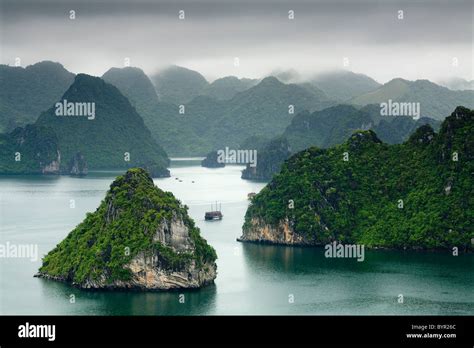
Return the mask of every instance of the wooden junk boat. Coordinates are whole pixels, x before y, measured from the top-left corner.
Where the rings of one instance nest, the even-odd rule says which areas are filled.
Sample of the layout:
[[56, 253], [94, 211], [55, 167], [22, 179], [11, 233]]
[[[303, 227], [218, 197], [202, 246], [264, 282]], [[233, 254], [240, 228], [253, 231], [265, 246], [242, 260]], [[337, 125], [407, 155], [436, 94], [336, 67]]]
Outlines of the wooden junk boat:
[[221, 206], [219, 203], [219, 209], [217, 209], [217, 201], [216, 204], [215, 211], [213, 206], [211, 203], [211, 211], [206, 212], [205, 215], [205, 219], [206, 221], [221, 220], [223, 217], [223, 215], [221, 211]]

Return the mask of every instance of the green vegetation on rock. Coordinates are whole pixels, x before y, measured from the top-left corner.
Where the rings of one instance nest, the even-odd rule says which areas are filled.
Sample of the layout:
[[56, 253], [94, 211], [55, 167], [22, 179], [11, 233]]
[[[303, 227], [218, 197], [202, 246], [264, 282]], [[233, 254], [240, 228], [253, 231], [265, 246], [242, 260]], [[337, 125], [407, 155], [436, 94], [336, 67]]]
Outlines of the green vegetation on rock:
[[[141, 69], [132, 67], [124, 68], [110, 68], [102, 77], [105, 81], [110, 83], [117, 87], [129, 100], [143, 119], [145, 124], [150, 131], [155, 141], [164, 148], [167, 153], [171, 155], [201, 155], [207, 152], [212, 148], [207, 139], [200, 137], [193, 128], [186, 114], [191, 114], [188, 106], [185, 114], [180, 114], [179, 110], [179, 106], [171, 103], [164, 98], [160, 101], [153, 85], [151, 81], [148, 77]], [[195, 117], [191, 117], [195, 122], [199, 124]], [[204, 119], [203, 123], [204, 127], [206, 123]]]
[[[401, 143], [407, 140], [410, 134], [423, 124], [431, 124], [436, 130], [441, 122], [428, 118], [421, 118], [417, 120], [404, 116], [380, 116], [380, 105], [368, 105], [359, 110], [349, 105], [338, 105], [312, 113], [304, 111], [295, 116], [283, 134], [284, 138], [288, 139], [289, 148], [294, 153], [313, 146], [321, 148], [327, 148], [342, 143], [356, 130], [374, 130], [382, 141], [391, 144]], [[273, 155], [278, 151], [279, 144], [272, 142], [275, 149], [271, 150], [272, 145], [267, 144], [266, 151], [259, 151], [259, 163], [256, 168], [245, 173], [245, 178], [252, 179], [269, 180], [277, 171], [283, 161], [289, 157], [290, 153], [285, 157]], [[265, 164], [265, 168], [260, 167]], [[270, 154], [271, 158], [267, 158]]]
[[[309, 88], [294, 84], [284, 84], [272, 76], [259, 81], [227, 77], [208, 84], [199, 73], [175, 67], [151, 78], [155, 83], [158, 96], [151, 90], [151, 82], [141, 70], [134, 68], [110, 69], [102, 78], [115, 85], [130, 100], [144, 120], [156, 141], [172, 156], [204, 155], [213, 150], [228, 147], [238, 149], [246, 138], [253, 136], [272, 138], [275, 134], [281, 134], [290, 123], [294, 115], [303, 110], [318, 110], [333, 104], [321, 91], [313, 86]], [[290, 113], [289, 105], [294, 106], [294, 113]]]
[[[280, 172], [253, 200], [246, 214], [242, 240], [249, 240], [248, 236], [253, 235], [253, 240], [265, 241], [261, 225], [276, 226], [282, 223], [303, 240], [302, 244], [312, 245], [336, 241], [364, 244], [370, 247], [407, 248], [472, 248], [474, 209], [474, 111], [458, 106], [455, 111], [443, 122], [437, 135], [428, 124], [418, 128], [405, 143], [394, 145], [383, 144], [371, 130], [357, 131], [343, 144], [326, 149], [312, 147], [293, 156], [284, 163]], [[294, 203], [294, 209], [288, 207], [291, 199]]]
[[26, 68], [3, 65], [0, 65], [0, 133], [12, 132], [16, 127], [35, 122], [39, 115], [57, 101], [74, 81], [74, 74], [66, 70], [61, 64], [48, 61], [44, 61], [26, 67]]
[[4, 134], [0, 134], [0, 174], [59, 174], [60, 170], [59, 164], [60, 162], [60, 156], [57, 137], [53, 129], [48, 127], [32, 125], [28, 125], [23, 128], [19, 127], [10, 133]]
[[108, 169], [125, 169], [136, 166], [146, 167], [154, 177], [169, 176], [169, 172], [166, 168], [169, 162], [166, 152], [160, 147], [152, 137], [143, 120], [127, 99], [122, 95], [118, 89], [99, 78], [83, 74], [79, 74], [72, 85], [64, 94], [60, 101], [66, 100], [70, 103], [95, 103], [95, 118], [91, 119], [83, 116], [57, 116], [54, 106], [41, 114], [36, 124], [51, 127], [56, 133], [62, 158], [67, 160], [61, 162], [62, 169], [66, 169], [69, 159], [79, 152], [83, 155], [88, 165], [89, 170]]
[[202, 91], [208, 87], [209, 85], [208, 81], [198, 72], [179, 66], [173, 65], [159, 72], [151, 77], [159, 96], [160, 101], [178, 105], [185, 104], [191, 101], [195, 96], [202, 95]]
[[[39, 276], [69, 282], [82, 287], [154, 287], [137, 280], [147, 268], [134, 272], [131, 263], [136, 257], [151, 263], [148, 267], [172, 276], [174, 271], [186, 274], [195, 272], [205, 272], [204, 268], [215, 267], [216, 252], [200, 235], [199, 230], [187, 213], [187, 207], [183, 205], [169, 192], [165, 192], [156, 187], [148, 173], [140, 168], [132, 168], [113, 182], [103, 201], [94, 213], [88, 213], [85, 219], [61, 242], [43, 258], [43, 264], [40, 269]], [[156, 284], [157, 289], [163, 284]], [[145, 281], [150, 278], [144, 277]]]
[[210, 83], [208, 87], [201, 94], [206, 95], [218, 100], [229, 100], [233, 98], [237, 93], [242, 92], [254, 86], [259, 82], [255, 79], [242, 78], [240, 79], [234, 76], [225, 76], [227, 77], [220, 78]]
[[357, 105], [362, 105], [386, 103], [390, 100], [394, 102], [415, 102], [420, 104], [420, 112], [422, 117], [429, 117], [434, 119], [441, 120], [458, 105], [463, 105], [470, 108], [474, 108], [474, 91], [468, 90], [458, 91], [454, 91], [431, 82], [427, 80], [408, 81], [400, 78], [397, 78], [390, 81], [373, 91], [354, 98], [350, 102]]
[[304, 112], [295, 116], [292, 122], [286, 129], [283, 135], [287, 137], [293, 151], [299, 151], [307, 148], [313, 146], [325, 148], [339, 144], [343, 142], [356, 130], [365, 130], [372, 129], [382, 141], [391, 144], [401, 143], [407, 139], [413, 131], [422, 125], [429, 124], [436, 129], [439, 127], [440, 122], [430, 118], [421, 118], [415, 121], [412, 117], [402, 116], [380, 116], [380, 105], [368, 105], [360, 110], [350, 105], [337, 105], [314, 113]]
[[311, 84], [315, 85], [325, 93], [331, 99], [339, 101], [345, 101], [363, 94], [371, 92], [381, 86], [378, 82], [367, 76], [362, 74], [357, 74], [350, 71], [341, 70], [339, 71], [333, 71], [320, 74], [311, 80]]
[[268, 144], [260, 149], [257, 149], [257, 165], [252, 167], [249, 163], [242, 172], [242, 179], [264, 180], [268, 180], [273, 174], [278, 172], [282, 163], [289, 157], [291, 153], [289, 144], [285, 137], [280, 136], [275, 138], [268, 142]]

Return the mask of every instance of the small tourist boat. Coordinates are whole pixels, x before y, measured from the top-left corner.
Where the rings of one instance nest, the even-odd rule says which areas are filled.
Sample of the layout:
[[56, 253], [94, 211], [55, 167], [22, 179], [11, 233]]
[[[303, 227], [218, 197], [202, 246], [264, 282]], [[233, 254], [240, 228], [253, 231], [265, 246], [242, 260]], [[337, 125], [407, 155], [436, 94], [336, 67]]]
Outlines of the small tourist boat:
[[221, 207], [219, 204], [219, 209], [217, 209], [217, 203], [216, 201], [216, 205], [215, 210], [212, 204], [211, 205], [211, 211], [206, 212], [205, 215], [205, 220], [208, 221], [221, 220], [223, 217], [223, 215], [221, 211]]

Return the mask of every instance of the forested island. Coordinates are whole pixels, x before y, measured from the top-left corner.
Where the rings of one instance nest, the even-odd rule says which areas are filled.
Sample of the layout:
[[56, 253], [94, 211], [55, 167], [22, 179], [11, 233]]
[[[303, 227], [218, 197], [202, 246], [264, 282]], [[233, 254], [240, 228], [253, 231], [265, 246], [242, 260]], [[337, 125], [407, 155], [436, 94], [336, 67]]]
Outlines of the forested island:
[[141, 168], [132, 168], [114, 180], [104, 199], [95, 212], [87, 214], [85, 219], [61, 242], [43, 258], [43, 264], [35, 276], [68, 283], [83, 289], [116, 289], [165, 290], [187, 288], [199, 288], [213, 282], [217, 275], [216, 252], [201, 236], [199, 230], [187, 213], [187, 208], [169, 192], [165, 192], [156, 187], [147, 171]]
[[[342, 104], [311, 113], [306, 111], [297, 114], [283, 133], [265, 144], [258, 153], [259, 159], [256, 169], [248, 167], [243, 171], [242, 178], [256, 180], [270, 180], [274, 174], [278, 172], [282, 163], [293, 154], [313, 146], [325, 148], [343, 143], [355, 130], [373, 130], [382, 141], [392, 145], [404, 142], [420, 125], [429, 124], [437, 131], [441, 122], [425, 116], [415, 121], [412, 117], [400, 116], [380, 116], [380, 105], [368, 105], [360, 109], [350, 105]], [[282, 138], [286, 145], [282, 146]]]
[[289, 158], [267, 186], [253, 198], [246, 214], [240, 241], [272, 243], [290, 245], [322, 245], [333, 241], [364, 244], [369, 247], [423, 249], [472, 248], [471, 240], [474, 236], [472, 226], [474, 207], [474, 186], [472, 180], [474, 169], [474, 111], [463, 107], [457, 107], [453, 113], [442, 122], [439, 133], [435, 132], [430, 125], [422, 125], [402, 144], [389, 145], [382, 142], [372, 130], [355, 131], [345, 143], [324, 149], [314, 147], [304, 150]]
[[225, 167], [225, 163], [218, 160], [218, 152], [216, 151], [211, 151], [211, 152], [207, 154], [205, 158], [201, 161], [201, 165], [202, 167], [213, 168], [220, 168]]

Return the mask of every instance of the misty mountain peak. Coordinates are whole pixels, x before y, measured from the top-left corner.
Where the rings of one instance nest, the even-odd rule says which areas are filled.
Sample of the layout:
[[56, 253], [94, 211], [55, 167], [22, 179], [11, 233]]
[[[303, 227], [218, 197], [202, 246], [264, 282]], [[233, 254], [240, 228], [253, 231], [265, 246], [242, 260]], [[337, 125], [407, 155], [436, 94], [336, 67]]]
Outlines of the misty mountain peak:
[[40, 69], [55, 69], [62, 70], [66, 71], [66, 70], [62, 64], [58, 62], [48, 61], [50, 60], [44, 60], [46, 61], [41, 61], [31, 65], [27, 66], [25, 69], [37, 70]]
[[102, 75], [104, 76], [112, 74], [121, 73], [125, 73], [133, 76], [134, 75], [139, 75], [146, 76], [146, 75], [142, 69], [138, 67], [133, 67], [129, 66], [131, 67], [121, 67], [123, 68], [113, 67], [111, 68], [105, 73]]
[[125, 67], [123, 68], [110, 68], [102, 77], [102, 79], [115, 86], [125, 95], [141, 114], [143, 111], [141, 107], [143, 105], [148, 105], [154, 102], [158, 102], [158, 97], [154, 87], [149, 77], [145, 74], [143, 70], [137, 67]]
[[208, 83], [208, 82], [204, 76], [198, 72], [187, 68], [175, 65], [172, 65], [160, 71], [156, 74], [156, 76], [160, 76], [162, 78], [186, 78], [190, 79], [190, 78], [198, 80], [202, 83]]
[[277, 78], [273, 76], [269, 76], [262, 79], [262, 81], [257, 85], [261, 87], [274, 86], [281, 86], [286, 85]]
[[87, 99], [94, 99], [96, 98], [101, 99], [105, 97], [104, 92], [103, 94], [104, 89], [112, 92], [112, 93], [120, 95], [120, 97], [124, 98], [122, 94], [118, 90], [115, 86], [108, 84], [103, 80], [101, 78], [81, 73], [76, 75], [73, 83], [67, 91], [63, 95], [62, 99], [67, 99], [76, 98], [80, 101], [90, 101]]
[[178, 105], [187, 103], [197, 96], [203, 93], [203, 92], [209, 85], [208, 81], [200, 73], [186, 68], [173, 65], [159, 72], [151, 77], [153, 83], [159, 96], [161, 101], [168, 102]]
[[393, 79], [384, 84], [384, 86], [397, 85], [408, 85], [412, 82], [411, 81], [401, 78], [393, 78]]
[[310, 81], [310, 83], [322, 90], [329, 98], [341, 101], [345, 101], [355, 97], [375, 90], [381, 86], [378, 82], [368, 76], [363, 74], [359, 74], [346, 70], [335, 70], [318, 74], [317, 76]]

